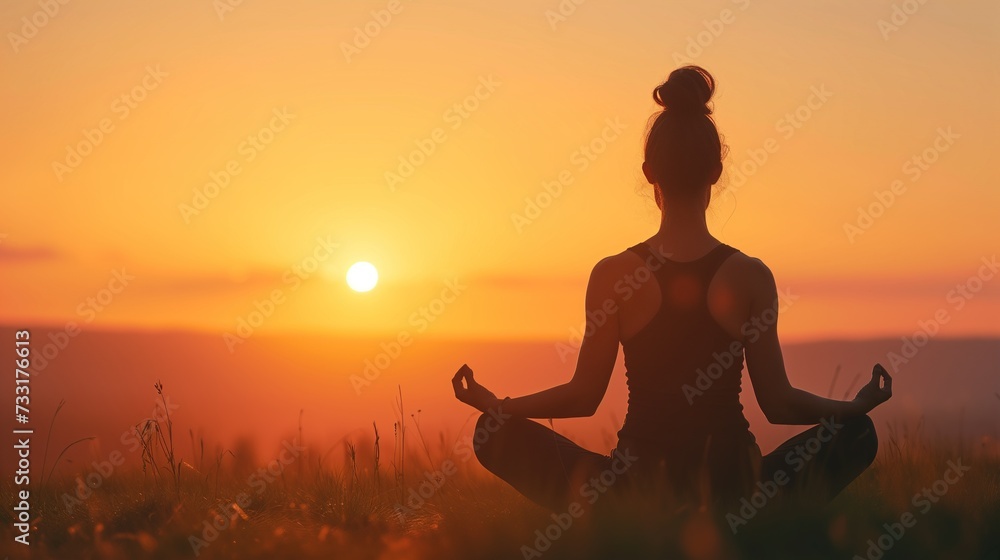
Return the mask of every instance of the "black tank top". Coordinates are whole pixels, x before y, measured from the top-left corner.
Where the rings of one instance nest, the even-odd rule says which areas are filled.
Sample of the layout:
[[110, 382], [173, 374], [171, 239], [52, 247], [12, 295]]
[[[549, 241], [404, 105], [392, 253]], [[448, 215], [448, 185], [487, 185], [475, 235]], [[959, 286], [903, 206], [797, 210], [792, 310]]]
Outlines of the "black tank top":
[[626, 447], [659, 463], [669, 463], [670, 470], [682, 479], [700, 467], [708, 467], [717, 491], [722, 494], [738, 495], [755, 478], [760, 452], [751, 433], [740, 402], [743, 347], [711, 316], [707, 299], [708, 288], [717, 270], [737, 249], [722, 243], [699, 259], [686, 262], [671, 261], [644, 242], [628, 248], [643, 259], [646, 266], [636, 271], [635, 281], [655, 279], [661, 291], [661, 306], [653, 318], [640, 332], [623, 342], [628, 392], [628, 407], [625, 421], [619, 433], [619, 448]]

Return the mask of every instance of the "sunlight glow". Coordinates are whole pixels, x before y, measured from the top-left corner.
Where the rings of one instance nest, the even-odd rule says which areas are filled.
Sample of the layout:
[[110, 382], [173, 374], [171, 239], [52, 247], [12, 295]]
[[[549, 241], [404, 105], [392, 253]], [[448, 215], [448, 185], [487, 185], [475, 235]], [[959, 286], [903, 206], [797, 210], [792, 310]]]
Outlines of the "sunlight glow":
[[346, 280], [350, 288], [358, 292], [367, 292], [374, 288], [378, 280], [378, 272], [374, 265], [368, 262], [362, 261], [354, 264], [348, 269]]

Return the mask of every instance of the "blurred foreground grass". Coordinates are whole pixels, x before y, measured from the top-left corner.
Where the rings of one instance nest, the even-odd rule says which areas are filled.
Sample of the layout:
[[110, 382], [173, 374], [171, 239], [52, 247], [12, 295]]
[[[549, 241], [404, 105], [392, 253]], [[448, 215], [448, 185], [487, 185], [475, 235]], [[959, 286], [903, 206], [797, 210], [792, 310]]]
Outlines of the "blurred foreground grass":
[[[933, 441], [921, 434], [879, 426], [881, 445], [876, 463], [829, 506], [791, 512], [764, 507], [734, 533], [728, 523], [696, 512], [635, 519], [583, 517], [566, 527], [480, 468], [471, 452], [471, 435], [448, 442], [442, 433], [435, 444], [429, 446], [418, 429], [394, 427], [391, 455], [384, 436], [322, 448], [298, 445], [294, 437], [277, 446], [267, 460], [250, 462], [246, 454], [217, 450], [210, 459], [191, 433], [189, 460], [175, 458], [173, 427], [167, 416], [136, 427], [134, 444], [143, 464], [116, 464], [117, 456], [99, 456], [76, 472], [61, 466], [58, 475], [32, 489], [31, 546], [14, 543], [14, 487], [8, 477], [0, 485], [3, 553], [13, 558], [74, 559], [274, 558], [403, 559], [547, 558], [830, 559], [1000, 559], [1000, 444], [990, 437], [959, 441]], [[331, 450], [341, 452], [343, 459], [331, 465]], [[969, 467], [959, 478], [955, 464]]]

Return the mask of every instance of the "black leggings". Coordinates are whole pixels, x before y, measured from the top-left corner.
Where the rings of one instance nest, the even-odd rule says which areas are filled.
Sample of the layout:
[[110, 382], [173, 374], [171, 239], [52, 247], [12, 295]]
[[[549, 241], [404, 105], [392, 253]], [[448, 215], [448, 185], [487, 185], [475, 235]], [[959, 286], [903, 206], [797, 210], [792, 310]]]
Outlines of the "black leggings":
[[[474, 441], [476, 455], [483, 466], [534, 502], [555, 512], [564, 512], [573, 507], [593, 505], [604, 494], [620, 495], [622, 489], [649, 488], [641, 469], [633, 469], [636, 459], [631, 450], [617, 449], [607, 456], [587, 450], [536, 421], [520, 418], [504, 418], [486, 413], [478, 419]], [[873, 462], [877, 448], [875, 426], [867, 415], [847, 419], [829, 420], [807, 429], [786, 441], [769, 454], [758, 458], [752, 492], [772, 493], [776, 488], [782, 500], [790, 498], [813, 503], [825, 503], [837, 495]]]

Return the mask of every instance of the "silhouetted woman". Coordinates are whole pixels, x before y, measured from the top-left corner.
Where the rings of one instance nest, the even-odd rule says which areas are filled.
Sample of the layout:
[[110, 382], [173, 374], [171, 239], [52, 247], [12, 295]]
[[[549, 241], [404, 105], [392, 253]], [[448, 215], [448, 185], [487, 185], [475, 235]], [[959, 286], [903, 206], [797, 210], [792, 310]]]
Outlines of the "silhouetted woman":
[[[574, 504], [588, 505], [605, 493], [627, 487], [646, 495], [665, 492], [677, 499], [731, 509], [756, 492], [824, 501], [831, 499], [873, 462], [877, 446], [875, 428], [867, 413], [891, 396], [891, 377], [877, 364], [871, 380], [851, 402], [826, 399], [793, 387], [786, 376], [777, 331], [778, 295], [772, 273], [762, 261], [744, 254], [710, 235], [705, 216], [713, 187], [722, 173], [725, 151], [708, 106], [716, 85], [712, 76], [699, 66], [677, 68], [652, 94], [663, 110], [656, 115], [647, 134], [642, 172], [652, 186], [663, 217], [658, 231], [650, 238], [598, 262], [591, 273], [585, 299], [588, 322], [575, 373], [569, 382], [529, 395], [501, 400], [474, 380], [470, 367], [464, 365], [453, 379], [456, 398], [484, 412], [477, 424], [475, 443], [480, 463], [533, 501], [561, 513]], [[623, 347], [629, 396], [627, 413], [616, 449], [607, 455], [589, 451], [531, 419], [591, 417], [605, 395], [620, 343]], [[759, 405], [770, 423], [813, 425], [762, 458], [739, 400], [744, 359]]]

